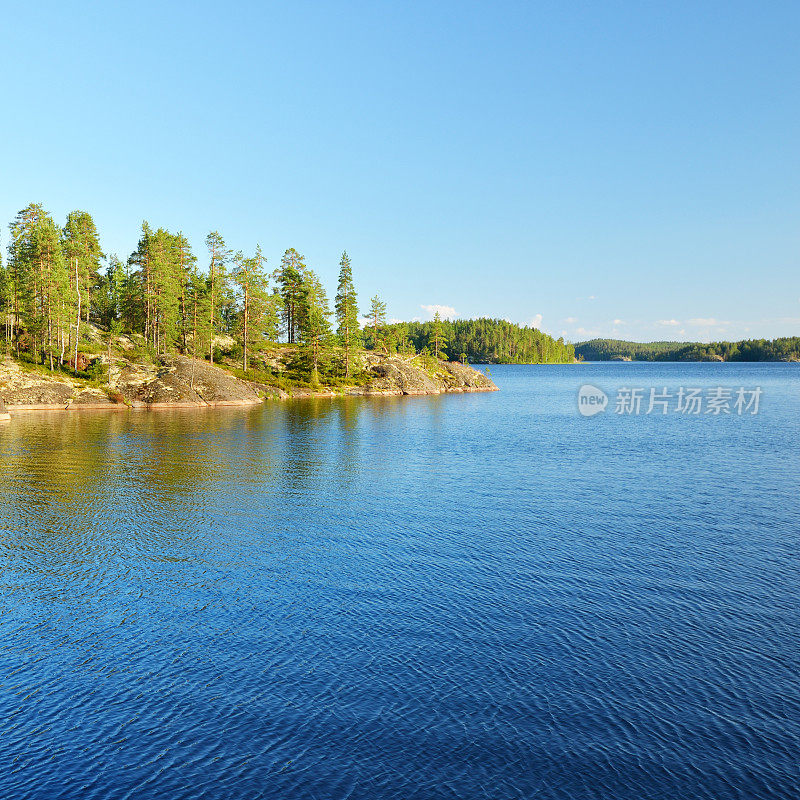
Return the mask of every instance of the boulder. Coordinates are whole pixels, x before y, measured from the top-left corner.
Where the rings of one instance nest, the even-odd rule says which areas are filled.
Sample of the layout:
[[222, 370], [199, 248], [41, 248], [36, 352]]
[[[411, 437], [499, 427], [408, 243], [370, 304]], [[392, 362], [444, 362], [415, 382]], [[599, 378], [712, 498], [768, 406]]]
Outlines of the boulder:
[[26, 408], [38, 408], [65, 407], [74, 394], [73, 386], [56, 381], [47, 381], [45, 382], [38, 382], [28, 386], [13, 388], [4, 393], [5, 400], [11, 406]]

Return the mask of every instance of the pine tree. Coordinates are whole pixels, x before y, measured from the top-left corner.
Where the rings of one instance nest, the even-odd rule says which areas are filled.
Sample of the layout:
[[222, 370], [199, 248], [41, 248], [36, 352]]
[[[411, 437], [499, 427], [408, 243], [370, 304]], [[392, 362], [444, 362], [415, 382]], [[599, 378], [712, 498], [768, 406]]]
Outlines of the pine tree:
[[372, 330], [373, 342], [373, 348], [377, 349], [382, 345], [386, 349], [385, 341], [381, 330], [386, 324], [386, 303], [380, 300], [379, 296], [376, 295], [371, 298], [371, 303], [369, 317]]
[[132, 302], [130, 309], [132, 315], [131, 330], [138, 329], [141, 324], [146, 342], [150, 342], [153, 325], [154, 308], [153, 255], [153, 233], [147, 221], [143, 221], [141, 228], [141, 235], [137, 245], [137, 249], [129, 256], [128, 263], [129, 269], [133, 268], [127, 289], [127, 296]]
[[67, 313], [61, 313], [68, 282], [65, 273], [64, 255], [61, 246], [61, 231], [40, 204], [32, 204], [18, 213], [10, 227], [11, 239], [9, 246], [9, 277], [11, 286], [13, 327], [15, 332], [18, 357], [20, 349], [21, 330], [23, 326], [29, 342], [29, 352], [38, 361], [49, 355], [51, 370], [54, 365], [53, 350], [64, 338], [63, 327], [67, 320]]
[[358, 318], [357, 298], [354, 286], [350, 259], [345, 251], [342, 255], [335, 303], [335, 313], [337, 325], [337, 334], [344, 351], [345, 377], [349, 377], [352, 359], [351, 355], [360, 340], [360, 330]]
[[99, 321], [108, 328], [112, 320], [121, 320], [122, 310], [122, 300], [123, 290], [126, 274], [124, 265], [114, 253], [108, 257], [105, 274], [101, 276], [101, 281], [95, 296], [95, 308]]
[[69, 263], [73, 265], [76, 258], [78, 265], [77, 285], [72, 287], [77, 292], [81, 294], [81, 304], [85, 322], [89, 322], [92, 308], [92, 296], [100, 278], [99, 272], [100, 262], [103, 256], [95, 223], [90, 214], [84, 211], [77, 210], [69, 213], [63, 231], [64, 253]]
[[309, 270], [306, 275], [304, 289], [305, 305], [302, 328], [302, 337], [304, 345], [308, 347], [311, 355], [312, 369], [312, 383], [317, 384], [319, 380], [319, 366], [321, 358], [327, 350], [332, 339], [331, 315], [327, 295], [318, 277], [313, 271]]
[[12, 326], [13, 294], [10, 275], [7, 266], [2, 264], [0, 255], [0, 309], [4, 322], [4, 336], [5, 352], [6, 356], [10, 355], [12, 336], [13, 330]]
[[439, 311], [437, 310], [435, 313], [430, 335], [428, 344], [437, 359], [440, 358], [440, 354], [447, 345], [447, 338]]
[[189, 276], [185, 290], [186, 294], [187, 335], [191, 330], [192, 345], [191, 350], [193, 357], [197, 358], [199, 353], [203, 352], [207, 342], [211, 339], [210, 316], [210, 281], [205, 278], [192, 269]]
[[227, 273], [226, 266], [231, 256], [231, 251], [227, 249], [224, 239], [218, 232], [214, 231], [208, 234], [206, 238], [206, 245], [210, 256], [209, 271], [209, 321], [210, 335], [209, 350], [211, 364], [213, 360], [214, 337], [219, 330], [222, 316], [222, 310], [228, 289], [227, 284]]
[[185, 280], [182, 270], [179, 242], [179, 237], [170, 233], [162, 228], [158, 228], [152, 240], [152, 264], [154, 296], [153, 301], [154, 314], [153, 337], [153, 346], [156, 353], [166, 354], [180, 338], [180, 300]]
[[187, 335], [189, 327], [189, 312], [187, 302], [187, 292], [191, 277], [195, 272], [197, 259], [192, 252], [188, 239], [180, 231], [175, 238], [175, 250], [177, 259], [176, 268], [176, 275], [179, 285], [180, 329], [181, 351], [185, 354], [187, 350]]
[[143, 319], [141, 285], [138, 279], [138, 274], [131, 271], [130, 259], [124, 266], [124, 275], [120, 290], [120, 307], [119, 311], [124, 330], [132, 333], [141, 329], [143, 325]]
[[305, 282], [307, 271], [303, 257], [293, 248], [286, 250], [282, 259], [280, 268], [276, 271], [275, 276], [282, 301], [282, 314], [288, 343], [292, 344], [301, 341], [302, 319], [305, 306]]
[[235, 266], [232, 275], [233, 282], [238, 286], [241, 305], [238, 325], [243, 351], [243, 371], [248, 372], [248, 357], [251, 348], [264, 341], [268, 334], [276, 335], [275, 316], [270, 314], [270, 300], [267, 287], [267, 277], [264, 271], [266, 261], [259, 244], [253, 257], [249, 258], [244, 257], [240, 250], [234, 258]]
[[65, 329], [69, 322], [69, 315], [67, 311], [69, 282], [66, 270], [66, 263], [61, 245], [61, 231], [48, 214], [41, 219], [38, 234], [39, 260], [41, 281], [40, 304], [39, 309], [42, 321], [42, 344], [49, 360], [50, 370], [54, 368], [54, 350], [60, 350], [60, 363], [63, 363]]

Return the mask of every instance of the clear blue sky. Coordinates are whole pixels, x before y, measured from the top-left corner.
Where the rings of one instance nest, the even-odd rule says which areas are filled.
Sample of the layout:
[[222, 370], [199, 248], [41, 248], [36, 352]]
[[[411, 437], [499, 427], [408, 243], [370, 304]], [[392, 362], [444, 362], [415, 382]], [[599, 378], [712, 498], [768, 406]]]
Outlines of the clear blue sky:
[[274, 267], [287, 246], [299, 249], [333, 292], [340, 252], [348, 249], [363, 306], [378, 291], [395, 319], [426, 318], [437, 304], [463, 317], [489, 315], [530, 323], [574, 341], [596, 335], [641, 339], [697, 339], [800, 335], [800, 2], [433, 2], [151, 3], [22, 3], [4, 8], [0, 34], [3, 104], [0, 216], [4, 248], [9, 220], [29, 202], [42, 202], [61, 223], [69, 210], [80, 207], [95, 215], [105, 250], [126, 257], [135, 246], [141, 220], [186, 233], [204, 262], [204, 234], [217, 228], [235, 249], [251, 250], [260, 241]]

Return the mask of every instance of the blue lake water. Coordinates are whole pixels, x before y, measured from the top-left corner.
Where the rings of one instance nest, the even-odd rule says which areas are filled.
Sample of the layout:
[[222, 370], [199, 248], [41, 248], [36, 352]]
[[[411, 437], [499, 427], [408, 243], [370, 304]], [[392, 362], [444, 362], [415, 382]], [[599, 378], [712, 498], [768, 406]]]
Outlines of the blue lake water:
[[[800, 364], [631, 364], [491, 368], [499, 393], [406, 398], [314, 400], [208, 412], [26, 414], [0, 429], [0, 798], [238, 798], [532, 798], [642, 800], [653, 798], [799, 798], [800, 792]], [[758, 414], [647, 414], [647, 391], [688, 387], [762, 388]], [[586, 382], [606, 391], [607, 411], [588, 419], [577, 414], [577, 389]], [[640, 415], [613, 413], [620, 386], [646, 390]]]

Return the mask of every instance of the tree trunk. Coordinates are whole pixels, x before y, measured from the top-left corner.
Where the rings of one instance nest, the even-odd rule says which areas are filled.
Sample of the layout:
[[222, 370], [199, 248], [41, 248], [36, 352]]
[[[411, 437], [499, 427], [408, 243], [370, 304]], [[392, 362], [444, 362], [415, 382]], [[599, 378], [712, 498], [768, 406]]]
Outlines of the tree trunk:
[[247, 352], [248, 332], [249, 299], [249, 296], [247, 283], [245, 283], [244, 302], [243, 333], [243, 369], [246, 374], [248, 367], [248, 356]]
[[77, 375], [78, 369], [78, 352], [79, 334], [81, 318], [81, 294], [78, 273], [78, 260], [76, 256], [75, 263], [76, 284], [77, 296], [77, 306], [76, 327], [75, 346], [74, 369], [75, 374]]

